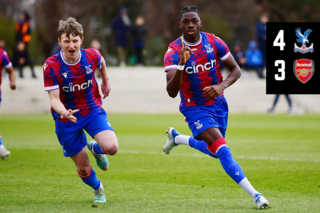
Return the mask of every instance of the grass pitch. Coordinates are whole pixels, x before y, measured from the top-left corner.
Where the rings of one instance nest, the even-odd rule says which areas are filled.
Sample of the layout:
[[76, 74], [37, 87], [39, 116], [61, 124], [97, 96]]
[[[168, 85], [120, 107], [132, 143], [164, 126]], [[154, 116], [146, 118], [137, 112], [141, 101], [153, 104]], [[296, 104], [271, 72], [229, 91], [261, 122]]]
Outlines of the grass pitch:
[[[71, 159], [63, 157], [63, 153], [54, 131], [54, 123], [50, 115], [0, 115], [0, 131], [6, 148], [11, 151], [11, 157], [0, 161], [0, 212], [246, 212], [257, 211], [252, 199], [224, 172], [218, 160], [209, 157], [189, 147], [181, 145], [173, 149], [172, 153], [167, 156], [162, 153], [163, 143], [166, 139], [165, 130], [170, 126], [177, 128], [181, 133], [191, 135], [182, 115], [148, 115], [112, 114], [107, 117], [115, 129], [119, 142], [119, 152], [114, 156], [109, 156], [110, 168], [107, 172], [101, 171], [97, 166], [93, 157], [90, 153], [90, 159], [99, 179], [103, 182], [106, 191], [107, 203], [92, 207], [93, 190], [82, 182], [77, 175], [75, 167]], [[233, 154], [253, 186], [269, 200], [271, 208], [263, 211], [284, 212], [320, 212], [320, 115], [289, 116], [283, 115], [242, 115], [230, 115], [226, 139]]]

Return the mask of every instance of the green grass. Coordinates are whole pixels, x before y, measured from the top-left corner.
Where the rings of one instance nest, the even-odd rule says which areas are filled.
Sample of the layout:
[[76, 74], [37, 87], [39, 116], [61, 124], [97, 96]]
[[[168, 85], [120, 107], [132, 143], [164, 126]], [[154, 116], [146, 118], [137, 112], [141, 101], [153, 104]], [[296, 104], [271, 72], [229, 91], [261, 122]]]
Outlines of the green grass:
[[[0, 162], [0, 212], [247, 212], [256, 211], [256, 206], [253, 201], [223, 170], [218, 160], [209, 157], [187, 146], [176, 147], [169, 156], [162, 154], [163, 143], [166, 139], [165, 131], [168, 126], [175, 126], [181, 133], [191, 135], [182, 115], [110, 114], [109, 119], [116, 131], [119, 142], [119, 154], [109, 157], [110, 169], [106, 172], [100, 171], [91, 155], [90, 159], [99, 179], [104, 183], [108, 203], [92, 208], [93, 190], [84, 184], [77, 175], [75, 167], [71, 159], [63, 157], [63, 153], [54, 131], [54, 123], [50, 115], [0, 115], [0, 131], [5, 145], [11, 152], [11, 156]], [[252, 185], [268, 199], [272, 208], [265, 211], [282, 212], [320, 212], [320, 115], [287, 116], [283, 115], [230, 115], [226, 140], [235, 158], [241, 166]]]

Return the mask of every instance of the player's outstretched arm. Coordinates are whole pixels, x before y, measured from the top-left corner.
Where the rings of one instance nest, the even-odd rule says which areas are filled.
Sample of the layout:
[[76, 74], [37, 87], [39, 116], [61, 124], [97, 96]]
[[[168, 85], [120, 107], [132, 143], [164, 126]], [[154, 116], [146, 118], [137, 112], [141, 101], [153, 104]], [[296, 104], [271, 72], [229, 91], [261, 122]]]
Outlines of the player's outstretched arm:
[[223, 62], [226, 67], [230, 70], [230, 73], [225, 80], [218, 85], [212, 85], [204, 88], [203, 91], [203, 95], [210, 99], [212, 99], [215, 97], [219, 96], [223, 91], [224, 90], [231, 85], [240, 78], [241, 74], [241, 71], [237, 63], [234, 59], [232, 55], [227, 59], [227, 60]]
[[109, 81], [109, 79], [107, 75], [107, 72], [106, 63], [103, 57], [101, 57], [101, 68], [99, 69], [98, 70], [101, 76], [102, 80], [101, 86], [101, 90], [103, 94], [103, 99], [107, 97], [109, 94], [111, 90], [111, 85]]
[[6, 69], [7, 73], [9, 74], [10, 88], [13, 90], [17, 89], [16, 88], [15, 81], [16, 79], [13, 68], [11, 67], [7, 68]]
[[[197, 49], [190, 49], [190, 47], [184, 45], [182, 39], [182, 37], [180, 37], [181, 46], [180, 53], [180, 59], [178, 69], [171, 70], [167, 71], [167, 91], [170, 97], [174, 98], [175, 97], [176, 97], [181, 87], [182, 77], [183, 71], [184, 71], [184, 67], [186, 63], [189, 59], [191, 55]], [[183, 67], [183, 68], [179, 68], [179, 67]]]
[[62, 103], [59, 97], [60, 91], [59, 93], [59, 89], [56, 90], [50, 91], [48, 92], [50, 100], [50, 104], [51, 106], [55, 111], [56, 112], [69, 120], [74, 123], [78, 122], [77, 121], [77, 118], [72, 115], [80, 110], [79, 109], [73, 110], [69, 109], [68, 111]]

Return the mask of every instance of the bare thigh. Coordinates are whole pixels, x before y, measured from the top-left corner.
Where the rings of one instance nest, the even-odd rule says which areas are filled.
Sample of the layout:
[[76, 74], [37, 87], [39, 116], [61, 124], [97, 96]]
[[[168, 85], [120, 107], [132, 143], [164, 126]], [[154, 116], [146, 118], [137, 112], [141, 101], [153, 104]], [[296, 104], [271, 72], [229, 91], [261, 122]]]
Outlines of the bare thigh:
[[101, 132], [100, 132], [94, 136], [94, 138], [97, 142], [98, 144], [107, 154], [112, 155], [116, 154], [118, 150], [118, 141], [115, 132], [111, 130], [105, 130]]

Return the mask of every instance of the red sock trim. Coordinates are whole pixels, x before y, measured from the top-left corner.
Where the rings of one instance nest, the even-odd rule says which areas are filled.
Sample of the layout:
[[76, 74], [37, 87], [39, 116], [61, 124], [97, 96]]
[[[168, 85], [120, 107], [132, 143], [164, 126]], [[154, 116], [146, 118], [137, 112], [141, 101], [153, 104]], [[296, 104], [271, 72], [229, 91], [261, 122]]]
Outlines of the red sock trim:
[[107, 154], [107, 152], [101, 148], [101, 151], [105, 154]]
[[91, 175], [92, 171], [92, 167], [91, 166], [89, 172], [85, 175], [82, 174], [77, 170], [78, 175], [82, 178], [87, 178]]
[[211, 145], [212, 146], [207, 145], [208, 150], [214, 154], [216, 154], [216, 152], [221, 146], [226, 145], [227, 145], [227, 144], [224, 138], [223, 137], [218, 139]]

